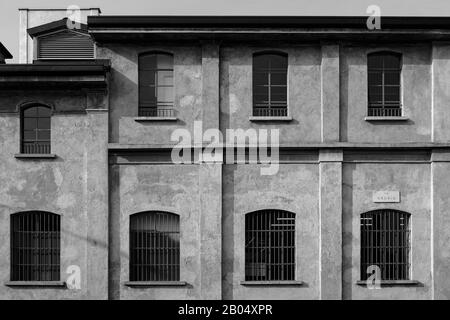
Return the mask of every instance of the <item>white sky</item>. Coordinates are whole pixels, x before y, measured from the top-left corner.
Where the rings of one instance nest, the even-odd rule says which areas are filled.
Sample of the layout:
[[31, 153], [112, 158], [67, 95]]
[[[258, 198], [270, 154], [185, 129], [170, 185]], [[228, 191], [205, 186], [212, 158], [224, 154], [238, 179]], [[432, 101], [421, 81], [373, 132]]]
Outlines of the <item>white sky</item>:
[[378, 5], [381, 9], [381, 15], [410, 16], [450, 16], [450, 0], [127, 0], [123, 1], [119, 0], [0, 0], [0, 40], [13, 55], [15, 62], [18, 54], [18, 27], [19, 23], [18, 8], [66, 8], [70, 5], [76, 5], [80, 7], [100, 7], [103, 15], [118, 15], [122, 14], [135, 15], [300, 15], [366, 15], [366, 8], [370, 5]]

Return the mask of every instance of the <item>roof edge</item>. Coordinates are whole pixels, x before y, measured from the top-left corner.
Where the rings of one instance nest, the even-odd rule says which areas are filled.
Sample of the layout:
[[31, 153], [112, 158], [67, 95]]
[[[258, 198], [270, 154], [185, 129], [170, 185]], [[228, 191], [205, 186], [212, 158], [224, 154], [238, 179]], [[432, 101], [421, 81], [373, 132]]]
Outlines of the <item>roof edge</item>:
[[0, 42], [0, 54], [2, 54], [5, 60], [6, 59], [12, 59], [13, 57], [12, 55], [6, 47]]

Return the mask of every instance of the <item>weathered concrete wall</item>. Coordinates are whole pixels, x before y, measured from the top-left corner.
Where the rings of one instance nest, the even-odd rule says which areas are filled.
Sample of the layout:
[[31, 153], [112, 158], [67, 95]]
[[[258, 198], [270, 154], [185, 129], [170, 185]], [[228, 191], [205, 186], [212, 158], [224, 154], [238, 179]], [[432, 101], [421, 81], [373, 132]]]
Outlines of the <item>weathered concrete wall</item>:
[[[111, 278], [110, 298], [117, 299], [201, 299], [201, 283], [200, 238], [201, 230], [199, 170], [199, 165], [143, 165], [113, 165], [110, 170], [112, 190], [111, 197], [111, 231], [114, 239], [111, 243], [111, 250], [110, 263], [113, 267]], [[129, 218], [132, 214], [150, 210], [160, 210], [170, 212], [180, 216], [180, 281], [187, 281], [187, 286], [179, 287], [133, 288], [125, 286], [125, 282], [129, 281]]]
[[[0, 115], [0, 201], [0, 240], [3, 245], [0, 248], [0, 290], [0, 299], [63, 299], [67, 298], [86, 299], [94, 298], [107, 299], [107, 216], [108, 212], [107, 199], [107, 112], [96, 111], [85, 113], [55, 113], [51, 119], [52, 152], [56, 155], [56, 159], [15, 159], [14, 154], [20, 153], [20, 119], [15, 102], [21, 100], [41, 102], [51, 100], [48, 94], [24, 94], [10, 93], [10, 98], [5, 99], [6, 94], [0, 97], [1, 110]], [[81, 290], [42, 288], [25, 289], [18, 287], [8, 287], [3, 284], [10, 280], [10, 214], [30, 210], [39, 210], [52, 212], [61, 215], [61, 280], [65, 281], [69, 275], [65, 273], [70, 264], [81, 268]], [[70, 96], [70, 92], [54, 93], [52, 104], [56, 111], [66, 108], [71, 109], [108, 107], [86, 104], [87, 99], [80, 100], [76, 97], [64, 98]]]
[[[111, 59], [111, 82], [110, 99], [111, 103], [110, 124], [110, 142], [133, 144], [165, 144], [170, 143], [171, 133], [178, 128], [187, 128], [192, 134], [194, 121], [202, 119], [202, 81], [201, 74], [202, 70], [201, 47], [157, 45], [148, 46], [110, 45], [98, 48], [96, 57]], [[138, 88], [138, 58], [139, 54], [155, 50], [174, 53], [174, 106], [176, 113], [177, 121], [166, 121], [136, 122], [135, 119], [138, 115], [138, 105], [139, 101]]]
[[[221, 46], [220, 89], [220, 129], [233, 128], [241, 128], [245, 130], [249, 128], [278, 128], [280, 132], [280, 143], [304, 143], [321, 141], [321, 59], [322, 59], [320, 46], [279, 46], [275, 48], [267, 47], [251, 47], [244, 44], [237, 46]], [[289, 113], [293, 120], [289, 122], [250, 122], [249, 118], [252, 114], [252, 65], [253, 53], [264, 50], [278, 50], [288, 54], [288, 107]]]
[[[431, 211], [430, 204], [431, 199], [430, 184], [430, 164], [425, 161], [421, 163], [397, 163], [393, 162], [379, 163], [371, 163], [367, 160], [360, 162], [350, 162], [344, 163], [343, 174], [343, 287], [343, 299], [432, 299]], [[360, 214], [376, 209], [395, 209], [411, 213], [411, 279], [419, 281], [421, 285], [412, 287], [404, 286], [383, 287], [379, 291], [355, 284], [360, 279]], [[400, 191], [401, 203], [373, 203], [372, 198], [372, 192], [381, 190], [393, 190]], [[378, 158], [373, 154], [372, 159]]]
[[[341, 141], [373, 143], [378, 142], [420, 142], [431, 141], [431, 48], [429, 44], [401, 46], [380, 46], [374, 47], [344, 46], [341, 50], [341, 103], [340, 107], [341, 125]], [[385, 121], [368, 122], [363, 119], [367, 116], [368, 103], [367, 66], [367, 54], [379, 50], [391, 50], [402, 54], [402, 74], [401, 78], [402, 86], [402, 103], [404, 115], [410, 120], [393, 122]]]
[[[320, 294], [319, 285], [319, 209], [318, 204], [319, 176], [319, 168], [317, 164], [288, 164], [281, 166], [278, 174], [271, 176], [260, 176], [260, 165], [228, 165], [224, 166], [223, 190], [223, 299], [319, 299]], [[305, 282], [303, 286], [247, 286], [241, 285], [241, 281], [245, 280], [245, 214], [262, 209], [277, 209], [289, 211], [296, 214], [295, 226], [296, 248], [296, 280]]]

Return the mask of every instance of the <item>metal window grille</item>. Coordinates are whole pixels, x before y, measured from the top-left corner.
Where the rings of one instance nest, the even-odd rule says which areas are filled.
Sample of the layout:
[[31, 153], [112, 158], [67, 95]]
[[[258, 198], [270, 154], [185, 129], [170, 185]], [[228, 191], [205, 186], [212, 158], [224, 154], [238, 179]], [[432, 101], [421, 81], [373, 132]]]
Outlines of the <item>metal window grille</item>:
[[367, 268], [374, 265], [379, 267], [381, 272], [381, 280], [409, 280], [410, 272], [410, 214], [404, 212], [393, 210], [378, 210], [361, 214], [361, 280], [368, 280]]
[[45, 106], [33, 106], [22, 110], [21, 117], [21, 152], [28, 154], [49, 154], [51, 151], [51, 109]]
[[381, 117], [400, 116], [402, 115], [401, 101], [400, 95], [401, 89], [401, 55], [396, 53], [388, 52], [377, 52], [368, 55], [368, 116], [377, 116]]
[[179, 281], [180, 275], [180, 243], [179, 216], [171, 213], [163, 212], [144, 212], [135, 214], [130, 217], [130, 281]]
[[37, 212], [32, 212], [16, 213], [11, 216], [11, 281], [60, 281], [60, 216], [52, 213], [35, 211]]
[[265, 116], [280, 117], [287, 116], [287, 70], [288, 62], [287, 55], [280, 53], [265, 53], [263, 54], [255, 54], [253, 60], [253, 116]]
[[148, 117], [175, 117], [175, 112], [173, 108], [174, 103], [173, 68], [173, 55], [166, 53], [152, 53], [148, 54], [142, 55], [139, 58], [139, 106], [138, 115]]
[[245, 218], [245, 277], [246, 281], [272, 281], [295, 280], [295, 214], [280, 210], [263, 210], [247, 214]]

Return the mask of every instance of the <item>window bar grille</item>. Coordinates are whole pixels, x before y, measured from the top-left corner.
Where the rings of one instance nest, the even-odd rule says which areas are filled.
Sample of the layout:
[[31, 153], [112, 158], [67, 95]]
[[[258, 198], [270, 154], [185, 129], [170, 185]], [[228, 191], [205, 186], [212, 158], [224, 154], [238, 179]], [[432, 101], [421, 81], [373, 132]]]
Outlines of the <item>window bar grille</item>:
[[11, 264], [12, 268], [11, 277], [12, 281], [60, 281], [60, 216], [55, 214], [44, 212], [28, 212], [11, 215], [11, 228], [12, 232], [11, 243]]
[[409, 223], [410, 215], [407, 213], [394, 210], [379, 210], [361, 214], [361, 280], [368, 280], [367, 268], [372, 265], [379, 266], [381, 273], [381, 280], [409, 280], [410, 264], [409, 258], [410, 252], [410, 227]]
[[245, 277], [247, 281], [272, 281], [295, 280], [295, 215], [289, 212], [278, 210], [265, 210], [247, 214], [246, 219], [245, 247], [246, 267]]
[[130, 221], [130, 281], [179, 281], [180, 276], [179, 265], [180, 254], [179, 241], [180, 237], [179, 226], [179, 216], [170, 213], [160, 212], [147, 212], [136, 214], [131, 216]]

